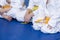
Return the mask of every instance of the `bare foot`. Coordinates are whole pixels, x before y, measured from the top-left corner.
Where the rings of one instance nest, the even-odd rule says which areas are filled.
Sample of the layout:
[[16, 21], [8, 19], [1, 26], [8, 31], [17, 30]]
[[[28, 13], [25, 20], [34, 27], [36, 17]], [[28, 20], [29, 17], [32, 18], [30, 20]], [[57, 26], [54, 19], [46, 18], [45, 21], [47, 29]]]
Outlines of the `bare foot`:
[[32, 13], [25, 15], [24, 20], [25, 22], [29, 23], [32, 17], [33, 17], [33, 13]]
[[12, 19], [12, 17], [11, 16], [3, 15], [2, 15], [4, 19], [8, 20], [9, 21], [13, 20]]

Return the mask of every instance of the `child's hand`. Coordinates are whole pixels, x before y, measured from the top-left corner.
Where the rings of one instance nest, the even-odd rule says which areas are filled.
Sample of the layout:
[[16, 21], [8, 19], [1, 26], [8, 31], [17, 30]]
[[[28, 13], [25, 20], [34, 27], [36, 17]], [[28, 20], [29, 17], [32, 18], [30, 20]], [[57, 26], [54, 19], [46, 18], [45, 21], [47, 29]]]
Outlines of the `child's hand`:
[[10, 9], [11, 8], [7, 8], [3, 10], [6, 10], [3, 12], [8, 12]]
[[1, 9], [0, 11], [0, 15], [4, 14], [3, 13], [7, 12], [7, 9]]

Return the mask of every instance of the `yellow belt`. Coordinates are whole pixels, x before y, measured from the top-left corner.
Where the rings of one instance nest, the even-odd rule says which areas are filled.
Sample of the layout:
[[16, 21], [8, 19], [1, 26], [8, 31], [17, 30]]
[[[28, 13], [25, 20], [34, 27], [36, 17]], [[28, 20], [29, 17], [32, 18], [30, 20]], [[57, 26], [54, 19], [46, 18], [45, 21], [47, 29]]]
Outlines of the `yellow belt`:
[[45, 19], [40, 19], [36, 20], [35, 23], [39, 23], [43, 21], [44, 20], [44, 22], [42, 23], [48, 24], [48, 23], [50, 19], [50, 17], [45, 17]]
[[8, 5], [3, 5], [5, 6], [1, 7], [5, 9], [6, 8], [10, 8], [12, 6]]
[[50, 19], [50, 17], [46, 17], [45, 20], [45, 22], [43, 23], [47, 24], [48, 24], [48, 23]]
[[31, 9], [34, 11], [38, 9], [38, 6], [35, 6]]

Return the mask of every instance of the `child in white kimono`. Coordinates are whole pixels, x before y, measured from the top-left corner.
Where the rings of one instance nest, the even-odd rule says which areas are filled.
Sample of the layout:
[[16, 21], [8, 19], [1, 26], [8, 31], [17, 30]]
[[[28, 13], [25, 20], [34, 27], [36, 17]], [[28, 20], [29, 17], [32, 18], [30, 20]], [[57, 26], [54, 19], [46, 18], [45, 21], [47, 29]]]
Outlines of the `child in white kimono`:
[[[59, 16], [60, 14], [59, 14], [59, 11], [57, 11], [59, 9], [55, 10], [56, 6], [52, 5], [52, 6], [54, 6], [55, 8], [53, 9], [53, 7], [49, 8], [50, 6], [49, 7], [47, 6], [47, 8], [49, 8], [49, 10], [45, 8], [46, 7], [46, 5], [43, 8], [42, 10], [40, 10], [41, 9], [41, 5], [38, 10], [35, 11], [35, 13], [39, 13], [33, 16], [33, 27], [35, 30], [41, 30], [43, 33], [57, 33], [60, 29], [59, 25], [60, 25], [60, 22], [59, 21], [60, 21], [60, 16]], [[55, 15], [54, 12], [58, 14]], [[45, 4], [46, 4], [46, 1], [45, 1]], [[53, 9], [53, 10], [50, 10], [50, 9]], [[59, 1], [57, 3], [59, 2]], [[52, 3], [53, 4], [53, 2]], [[51, 11], [49, 12], [49, 11]], [[50, 14], [50, 13], [52, 13]], [[50, 0], [51, 1], [51, 0]], [[55, 4], [55, 3], [54, 3]], [[48, 5], [48, 4], [47, 4]], [[59, 7], [59, 6], [58, 6]], [[54, 22], [55, 21], [55, 22]]]
[[41, 30], [43, 33], [55, 33], [60, 32], [60, 0], [48, 0], [47, 9], [49, 13], [48, 12], [50, 19], [47, 25], [42, 27]]
[[14, 18], [18, 21], [23, 21], [24, 20], [25, 10], [26, 7], [24, 3], [24, 0], [8, 0], [10, 1], [6, 0], [10, 3], [11, 9], [5, 14], [11, 17], [10, 20], [11, 18], [10, 22], [12, 19], [13, 18]]
[[[28, 9], [27, 13], [26, 11], [27, 15], [25, 15], [25, 21], [29, 22], [32, 16], [32, 20], [33, 26], [32, 27], [36, 30], [40, 30], [42, 24], [38, 23], [36, 23], [38, 19], [38, 21], [40, 21], [44, 19], [45, 17], [45, 15], [46, 3], [47, 0], [30, 0], [29, 7], [28, 5]], [[29, 14], [29, 15], [28, 16], [28, 14]], [[29, 17], [29, 18], [28, 19], [28, 17]], [[36, 21], [36, 22], [35, 23], [35, 21]]]

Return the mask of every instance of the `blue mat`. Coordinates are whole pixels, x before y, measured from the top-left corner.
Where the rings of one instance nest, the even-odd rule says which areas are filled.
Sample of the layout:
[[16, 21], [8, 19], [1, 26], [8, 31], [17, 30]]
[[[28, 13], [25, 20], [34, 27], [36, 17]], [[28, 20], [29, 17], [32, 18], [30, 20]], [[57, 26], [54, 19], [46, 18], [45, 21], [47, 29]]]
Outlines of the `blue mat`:
[[[16, 20], [11, 20], [13, 21], [9, 22], [8, 21], [4, 19], [0, 19], [0, 40], [60, 40], [60, 33], [52, 34], [45, 34], [39, 31], [34, 30], [32, 27], [32, 23], [26, 24], [21, 24], [21, 22], [17, 22]], [[28, 0], [26, 0], [25, 3], [25, 5], [26, 3], [28, 7]]]
[[8, 21], [4, 19], [0, 19], [0, 40], [60, 40], [60, 33], [52, 34], [45, 34], [39, 31], [34, 30], [32, 27], [32, 23], [26, 24], [21, 24], [21, 22], [17, 22], [16, 20], [11, 20], [13, 21], [9, 22]]

